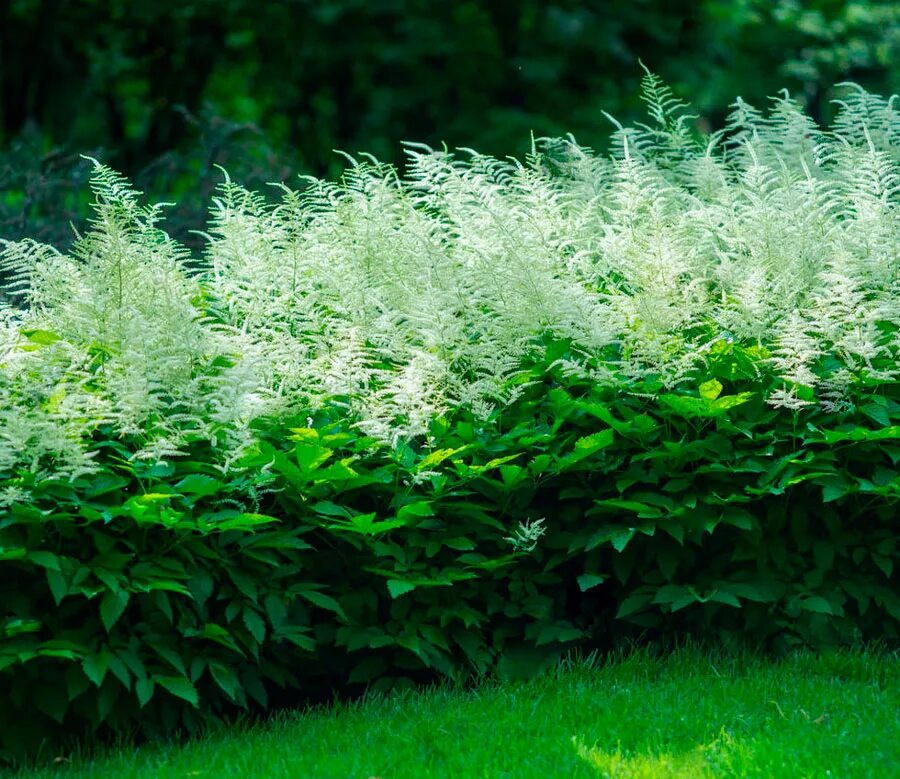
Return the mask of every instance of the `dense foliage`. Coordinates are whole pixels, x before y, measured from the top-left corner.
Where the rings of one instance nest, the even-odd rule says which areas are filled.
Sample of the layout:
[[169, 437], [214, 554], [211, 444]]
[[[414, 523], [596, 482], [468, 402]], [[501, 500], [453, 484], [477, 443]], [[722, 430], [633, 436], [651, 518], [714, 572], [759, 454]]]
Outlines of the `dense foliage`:
[[832, 129], [822, 130], [785, 93], [767, 116], [739, 100], [724, 132], [707, 138], [694, 131], [686, 107], [649, 73], [642, 84], [649, 122], [616, 130], [610, 159], [565, 140], [536, 140], [525, 163], [409, 145], [408, 177], [372, 159], [353, 160], [341, 183], [311, 180], [273, 206], [227, 179], [216, 196], [205, 258], [198, 266], [160, 227], [161, 207], [146, 207], [121, 177], [98, 164], [93, 180], [95, 221], [68, 255], [30, 241], [6, 244], [0, 356], [0, 698], [0, 733], [8, 751], [53, 732], [159, 732], [250, 706], [345, 686], [403, 684], [434, 672], [456, 677], [491, 669], [514, 676], [579, 643], [604, 647], [627, 635], [699, 635], [778, 646], [899, 638], [895, 517], [900, 481], [900, 336], [900, 117], [896, 103], [848, 86]]
[[153, 3], [107, 0], [3, 0], [0, 9], [0, 233], [6, 238], [42, 235], [56, 244], [70, 240], [72, 211], [83, 218], [78, 153], [91, 153], [123, 172], [153, 195], [180, 201], [167, 223], [183, 242], [202, 222], [216, 162], [253, 188], [285, 179], [291, 171], [335, 175], [341, 164], [332, 149], [366, 150], [391, 163], [403, 160], [398, 139], [471, 146], [495, 155], [525, 154], [530, 131], [539, 136], [573, 132], [582, 143], [596, 145], [607, 131], [602, 109], [629, 119], [637, 116], [638, 57], [692, 98], [705, 122], [717, 127], [734, 95], [762, 104], [772, 83], [785, 83], [819, 120], [830, 116], [831, 84], [851, 79], [874, 91], [892, 91], [900, 81], [900, 2], [893, 0], [698, 0], [674, 3], [663, 0], [503, 0], [436, 3], [419, 0], [288, 0], [271, 4], [245, 0], [158, 0]]

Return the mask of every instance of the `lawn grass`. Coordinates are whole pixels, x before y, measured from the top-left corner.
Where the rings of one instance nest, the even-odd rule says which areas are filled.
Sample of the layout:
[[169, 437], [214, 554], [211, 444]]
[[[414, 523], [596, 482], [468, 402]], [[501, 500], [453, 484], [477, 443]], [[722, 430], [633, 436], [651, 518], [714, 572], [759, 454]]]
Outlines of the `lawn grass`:
[[386, 696], [371, 696], [359, 702], [279, 715], [264, 724], [232, 728], [186, 745], [162, 745], [116, 750], [91, 761], [50, 762], [18, 775], [24, 779], [147, 779], [151, 777], [213, 779], [293, 779], [315, 777], [400, 779], [404, 777], [691, 777], [887, 777], [900, 775], [900, 665], [896, 654], [856, 651], [818, 656], [801, 652], [776, 663], [752, 656], [683, 649], [662, 657], [642, 649], [606, 663], [571, 662], [528, 682], [487, 682], [473, 690], [443, 688]]

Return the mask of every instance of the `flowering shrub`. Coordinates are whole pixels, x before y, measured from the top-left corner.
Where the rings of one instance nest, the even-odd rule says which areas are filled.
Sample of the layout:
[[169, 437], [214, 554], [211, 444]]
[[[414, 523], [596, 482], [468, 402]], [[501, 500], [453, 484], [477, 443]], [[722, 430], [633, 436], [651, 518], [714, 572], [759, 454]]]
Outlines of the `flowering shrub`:
[[726, 131], [707, 138], [695, 134], [686, 108], [651, 74], [643, 82], [650, 123], [616, 130], [609, 160], [566, 140], [538, 140], [525, 163], [410, 146], [407, 177], [370, 159], [355, 161], [340, 184], [311, 180], [273, 205], [226, 179], [214, 203], [206, 256], [198, 266], [160, 229], [161, 207], [145, 207], [123, 179], [98, 164], [94, 225], [67, 256], [32, 242], [7, 243], [1, 255], [6, 281], [0, 320], [0, 686], [2, 739], [10, 749], [61, 724], [71, 731], [165, 730], [268, 701], [274, 685], [302, 694], [346, 684], [396, 684], [426, 673], [515, 672], [579, 641], [604, 646], [633, 630], [665, 635], [689, 632], [781, 645], [898, 637], [900, 606], [894, 576], [900, 423], [897, 364], [900, 347], [900, 114], [895, 103], [851, 87], [831, 130], [820, 129], [784, 94], [766, 116], [738, 100]]

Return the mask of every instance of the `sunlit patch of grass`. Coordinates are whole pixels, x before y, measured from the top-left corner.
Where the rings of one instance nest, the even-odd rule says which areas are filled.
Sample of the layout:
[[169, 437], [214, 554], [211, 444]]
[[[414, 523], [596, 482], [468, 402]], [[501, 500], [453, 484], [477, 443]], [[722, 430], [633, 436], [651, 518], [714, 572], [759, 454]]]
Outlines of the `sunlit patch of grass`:
[[360, 701], [283, 714], [256, 725], [239, 725], [186, 744], [157, 744], [138, 749], [123, 747], [92, 759], [75, 755], [45, 755], [40, 764], [20, 774], [18, 779], [256, 779], [369, 779], [421, 779], [429, 777], [484, 777], [608, 779], [706, 779], [710, 777], [884, 777], [894, 775], [900, 762], [900, 670], [897, 655], [887, 652], [843, 652], [827, 655], [800, 653], [776, 662], [748, 654], [728, 654], [682, 649], [664, 656], [643, 649], [603, 662], [569, 662], [528, 681], [486, 681], [472, 690], [445, 686], [417, 692], [369, 696]]
[[684, 753], [634, 754], [624, 752], [619, 745], [613, 750], [604, 750], [597, 746], [588, 747], [577, 738], [573, 736], [572, 741], [578, 756], [597, 771], [599, 776], [605, 779], [652, 779], [663, 776], [675, 779], [712, 779], [716, 776], [706, 756], [707, 747], [698, 747]]

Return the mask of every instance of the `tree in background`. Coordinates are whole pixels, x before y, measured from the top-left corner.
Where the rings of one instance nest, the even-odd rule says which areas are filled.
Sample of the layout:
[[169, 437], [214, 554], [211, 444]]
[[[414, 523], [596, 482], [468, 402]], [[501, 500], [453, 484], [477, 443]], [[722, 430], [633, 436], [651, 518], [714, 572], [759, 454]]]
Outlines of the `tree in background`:
[[128, 0], [0, 0], [0, 146], [8, 150], [0, 166], [0, 236], [36, 235], [62, 243], [72, 234], [68, 222], [84, 212], [82, 153], [93, 153], [133, 178], [152, 195], [185, 202], [170, 220], [180, 238], [204, 221], [202, 211], [220, 163], [252, 187], [298, 173], [335, 174], [343, 164], [332, 150], [367, 151], [387, 161], [401, 162], [403, 139], [470, 147], [494, 154], [522, 154], [530, 136], [572, 134], [589, 145], [607, 136], [605, 111], [627, 120], [638, 112], [639, 57], [694, 103], [703, 123], [716, 127], [723, 117], [711, 108], [725, 106], [737, 95], [760, 105], [774, 89], [787, 85], [818, 118], [828, 114], [832, 83], [852, 78], [873, 91], [890, 92], [900, 81], [900, 2], [829, 0], [612, 0], [588, 2], [528, 0], [436, 3], [425, 0], [286, 0], [276, 3], [234, 0], [132, 2]]

